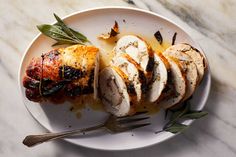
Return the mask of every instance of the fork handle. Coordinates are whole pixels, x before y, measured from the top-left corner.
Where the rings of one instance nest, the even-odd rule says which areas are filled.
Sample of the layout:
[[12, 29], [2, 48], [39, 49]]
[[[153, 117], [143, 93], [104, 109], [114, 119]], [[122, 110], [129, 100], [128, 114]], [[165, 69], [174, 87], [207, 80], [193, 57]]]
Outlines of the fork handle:
[[81, 129], [71, 130], [73, 131], [68, 131], [57, 133], [47, 133], [39, 135], [30, 135], [26, 136], [24, 140], [23, 139], [23, 144], [29, 147], [31, 147], [41, 143], [53, 140], [67, 137], [77, 135], [81, 133], [82, 133], [95, 130], [99, 129], [104, 127], [104, 124], [101, 124], [99, 125], [87, 128]]

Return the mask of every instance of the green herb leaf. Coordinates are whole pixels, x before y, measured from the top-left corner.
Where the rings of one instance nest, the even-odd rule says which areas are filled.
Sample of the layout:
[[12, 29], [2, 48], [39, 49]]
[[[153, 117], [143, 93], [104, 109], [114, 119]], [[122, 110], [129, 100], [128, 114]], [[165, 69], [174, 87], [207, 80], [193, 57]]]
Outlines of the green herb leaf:
[[83, 42], [87, 42], [88, 41], [87, 37], [86, 37], [82, 34], [70, 28], [71, 32], [79, 39]]
[[55, 13], [54, 15], [55, 19], [56, 17], [57, 23], [53, 25], [44, 24], [42, 25], [38, 25], [37, 27], [41, 33], [42, 32], [45, 35], [57, 41], [56, 43], [51, 46], [54, 46], [68, 44], [68, 45], [75, 44], [85, 44], [85, 42], [89, 42], [86, 37], [82, 34], [66, 26], [66, 25]]
[[57, 25], [61, 26], [61, 27], [65, 32], [66, 33], [70, 36], [74, 38], [75, 39], [81, 40], [82, 42], [86, 42], [87, 40], [87, 38], [82, 34], [66, 26], [66, 24], [62, 21], [63, 20], [59, 17], [54, 13], [54, 17], [56, 18], [57, 22], [56, 26]]
[[175, 123], [169, 126], [164, 128], [163, 130], [166, 131], [176, 134], [177, 133], [179, 133], [183, 131], [187, 128], [188, 128], [188, 126], [180, 123]]
[[183, 105], [180, 109], [176, 110], [169, 110], [172, 111], [172, 114], [169, 121], [163, 128], [164, 131], [166, 131], [174, 133], [174, 134], [177, 133], [181, 132], [187, 128], [189, 126], [180, 123], [180, 120], [189, 119], [198, 119], [207, 115], [208, 113], [204, 111], [192, 111], [190, 110], [191, 104], [190, 105], [189, 101], [185, 101]]
[[60, 18], [54, 13], [54, 16], [57, 21], [57, 24], [56, 25], [60, 26], [65, 33], [75, 39], [78, 38], [71, 32], [70, 28], [68, 28]]
[[54, 25], [42, 24], [44, 25], [38, 25], [37, 28], [45, 35], [53, 39], [58, 40], [66, 40], [70, 41], [68, 40], [74, 41], [72, 40], [74, 39], [69, 36], [64, 32], [63, 31], [62, 29], [61, 31], [61, 27]]
[[182, 118], [191, 119], [198, 119], [203, 117], [207, 115], [208, 113], [209, 112], [201, 111], [193, 111], [189, 112], [186, 114], [182, 116]]
[[176, 122], [177, 121], [185, 114], [190, 110], [190, 104], [189, 103], [185, 103], [185, 105], [179, 110], [173, 113], [171, 117], [170, 116], [170, 120], [167, 124], [167, 125], [171, 125], [171, 124]]

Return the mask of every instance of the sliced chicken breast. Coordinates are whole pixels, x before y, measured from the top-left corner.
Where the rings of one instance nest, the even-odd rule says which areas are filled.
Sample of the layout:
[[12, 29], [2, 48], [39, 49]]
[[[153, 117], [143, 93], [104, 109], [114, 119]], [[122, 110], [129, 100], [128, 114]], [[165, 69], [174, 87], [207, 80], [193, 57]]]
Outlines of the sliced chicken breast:
[[206, 64], [205, 59], [201, 52], [197, 49], [188, 44], [184, 43], [180, 44], [178, 44], [171, 47], [171, 50], [179, 51], [183, 52], [187, 54], [191, 57], [193, 61], [196, 65], [198, 74], [199, 76], [199, 81], [198, 81], [199, 83], [202, 79], [204, 75], [206, 68], [207, 64], [206, 66], [205, 62]]
[[161, 98], [158, 100], [158, 104], [162, 107], [165, 108], [169, 108], [179, 103], [185, 97], [186, 91], [186, 83], [185, 74], [181, 67], [182, 67], [181, 63], [180, 63], [173, 58], [166, 56], [167, 61], [169, 62], [170, 70], [168, 73], [168, 79], [167, 84], [165, 88], [162, 92]]
[[193, 93], [195, 91], [198, 81], [198, 74], [196, 65], [193, 61], [191, 57], [185, 53], [181, 51], [176, 50], [178, 49], [173, 49], [173, 46], [171, 46], [162, 53], [166, 56], [169, 56], [174, 58], [183, 65], [183, 69], [186, 70], [186, 74], [187, 88], [186, 94], [184, 98], [184, 100], [188, 99]]
[[[142, 82], [142, 92], [145, 94], [147, 91], [147, 83], [151, 81], [153, 68], [154, 64], [154, 56], [153, 58], [154, 53], [149, 44], [143, 39], [137, 36], [131, 35], [126, 35], [119, 39], [115, 48], [114, 47], [114, 52], [117, 57], [118, 54], [118, 56], [122, 54], [127, 54], [130, 62], [132, 62], [138, 69], [140, 73], [140, 75], [139, 75], [143, 81]], [[143, 79], [144, 77], [142, 76], [145, 76], [145, 79]]]
[[125, 56], [121, 55], [112, 59], [111, 65], [116, 67], [120, 69], [117, 69], [117, 72], [120, 73], [122, 73], [118, 71], [123, 71], [121, 72], [125, 74], [120, 74], [124, 81], [125, 79], [128, 84], [132, 83], [135, 90], [135, 94], [136, 100], [134, 101], [139, 102], [141, 98], [141, 92], [142, 94], [141, 87], [141, 83], [139, 79], [139, 72], [135, 65], [128, 61], [128, 60]]
[[124, 81], [121, 77], [113, 68], [109, 67], [105, 68], [100, 72], [99, 82], [99, 86], [100, 96], [102, 101], [105, 106], [106, 110], [112, 114], [119, 117], [124, 116], [129, 114], [130, 110], [130, 99], [128, 94], [126, 85]]
[[161, 58], [156, 54], [154, 54], [154, 67], [152, 77], [152, 81], [149, 85], [149, 88], [147, 96], [148, 101], [153, 102], [157, 101], [157, 100], [160, 96], [163, 90], [164, 89], [167, 82], [167, 69], [165, 64]]
[[115, 55], [119, 55], [123, 53], [126, 53], [131, 57], [139, 64], [140, 64], [142, 68], [146, 71], [148, 71], [147, 67], [148, 69], [149, 56], [153, 56], [153, 53], [150, 46], [142, 39], [140, 37], [132, 35], [126, 35], [119, 39], [115, 48], [114, 49]]
[[133, 58], [128, 55], [129, 54], [124, 53], [123, 55], [122, 53], [122, 57], [126, 58], [129, 62], [130, 63], [134, 65], [138, 72], [138, 79], [141, 85], [141, 92], [145, 93], [147, 89], [148, 82], [147, 81], [146, 75], [147, 75], [145, 71], [140, 65], [140, 64], [137, 63]]

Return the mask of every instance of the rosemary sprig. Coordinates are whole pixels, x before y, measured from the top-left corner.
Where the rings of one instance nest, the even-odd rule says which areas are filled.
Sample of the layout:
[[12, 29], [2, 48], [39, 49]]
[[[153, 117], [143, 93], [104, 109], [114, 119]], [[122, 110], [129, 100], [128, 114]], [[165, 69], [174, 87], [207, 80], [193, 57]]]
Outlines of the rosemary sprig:
[[70, 28], [55, 14], [54, 15], [54, 16], [57, 21], [57, 23], [53, 25], [46, 24], [38, 25], [37, 27], [41, 33], [42, 32], [45, 35], [57, 41], [57, 42], [52, 45], [53, 46], [68, 44], [68, 45], [75, 44], [82, 44], [82, 45], [86, 43], [87, 42], [89, 42], [87, 38], [82, 34]]

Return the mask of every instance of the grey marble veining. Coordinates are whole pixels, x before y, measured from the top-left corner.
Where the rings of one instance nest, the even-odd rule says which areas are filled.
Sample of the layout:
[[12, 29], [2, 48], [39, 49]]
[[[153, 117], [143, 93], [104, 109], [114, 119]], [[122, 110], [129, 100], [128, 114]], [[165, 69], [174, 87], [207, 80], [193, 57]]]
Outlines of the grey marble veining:
[[[8, 157], [17, 156], [21, 157], [32, 156], [39, 157], [43, 156], [58, 157], [62, 156], [71, 157], [77, 156], [81, 157], [88, 156], [107, 156], [111, 157], [126, 156], [138, 156], [188, 157], [208, 156], [221, 157], [232, 157], [236, 156], [236, 108], [235, 104], [236, 100], [236, 38], [236, 0], [213, 0], [203, 1], [197, 0], [193, 1], [185, 0], [105, 0], [98, 1], [94, 0], [73, 0], [69, 1], [61, 0], [44, 0], [36, 1], [24, 0], [20, 1], [10, 0], [6, 1], [0, 0], [0, 74], [0, 80], [2, 84], [0, 91], [0, 156]], [[93, 150], [80, 147], [61, 141], [47, 143], [30, 149], [21, 144], [23, 137], [32, 132], [41, 132], [45, 131], [30, 115], [23, 106], [17, 87], [17, 74], [22, 54], [30, 42], [38, 33], [34, 26], [41, 23], [49, 23], [53, 21], [50, 15], [54, 12], [62, 16], [72, 13], [72, 12], [98, 6], [115, 5], [136, 7], [152, 11], [164, 16], [175, 22], [188, 32], [201, 46], [204, 50], [209, 60], [213, 79], [211, 92], [205, 109], [209, 112], [209, 116], [196, 122], [187, 130], [182, 134], [163, 143], [146, 148], [137, 150], [117, 152], [110, 152]]]

